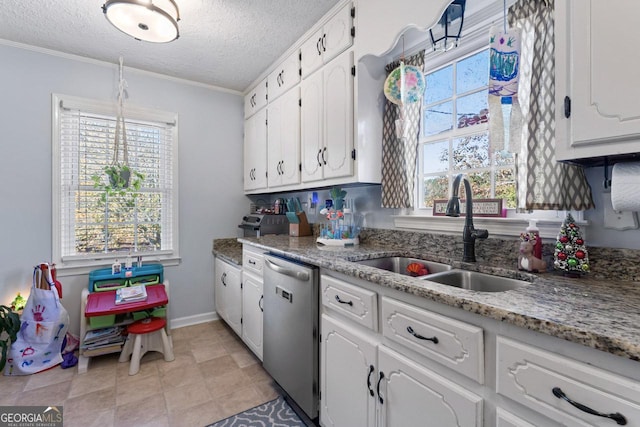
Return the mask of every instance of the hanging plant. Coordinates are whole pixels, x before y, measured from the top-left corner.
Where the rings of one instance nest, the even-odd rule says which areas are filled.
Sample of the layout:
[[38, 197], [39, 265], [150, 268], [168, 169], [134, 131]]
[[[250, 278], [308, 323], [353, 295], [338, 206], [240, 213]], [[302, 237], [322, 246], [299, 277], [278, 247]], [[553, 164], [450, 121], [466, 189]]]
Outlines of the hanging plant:
[[[99, 175], [93, 175], [92, 180], [95, 188], [103, 191], [102, 200], [105, 201], [107, 196], [119, 195], [123, 196], [130, 192], [133, 198], [137, 197], [137, 193], [141, 187], [144, 175], [131, 169], [128, 163], [128, 148], [125, 122], [123, 114], [123, 106], [124, 90], [126, 83], [122, 76], [123, 60], [120, 56], [120, 73], [118, 99], [118, 115], [116, 121], [116, 125], [114, 143], [114, 150], [112, 163], [104, 168], [107, 179]], [[121, 163], [119, 159], [120, 145], [122, 143], [123, 159]]]

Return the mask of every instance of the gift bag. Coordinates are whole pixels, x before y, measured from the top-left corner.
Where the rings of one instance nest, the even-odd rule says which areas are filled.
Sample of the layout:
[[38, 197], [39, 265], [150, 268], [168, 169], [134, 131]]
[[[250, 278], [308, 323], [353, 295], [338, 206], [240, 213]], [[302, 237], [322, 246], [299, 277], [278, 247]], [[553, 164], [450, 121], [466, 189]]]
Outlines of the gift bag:
[[[7, 355], [7, 362], [5, 368], [5, 375], [26, 375], [36, 373], [60, 364], [63, 360], [61, 353], [63, 341], [68, 329], [69, 317], [67, 311], [62, 305], [51, 272], [51, 268], [45, 263], [34, 268], [32, 289], [21, 317], [21, 328]], [[45, 264], [47, 268], [41, 268]], [[45, 282], [41, 281], [44, 276]]]

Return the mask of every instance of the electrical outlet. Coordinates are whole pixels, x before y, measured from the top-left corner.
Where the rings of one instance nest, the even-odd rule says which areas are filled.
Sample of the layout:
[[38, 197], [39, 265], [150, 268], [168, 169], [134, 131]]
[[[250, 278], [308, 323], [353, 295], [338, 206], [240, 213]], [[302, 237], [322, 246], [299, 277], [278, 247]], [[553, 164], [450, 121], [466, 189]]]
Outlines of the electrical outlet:
[[611, 229], [621, 230], [638, 229], [638, 222], [636, 212], [626, 211], [617, 211], [613, 209], [610, 192], [603, 193], [604, 215], [604, 227]]

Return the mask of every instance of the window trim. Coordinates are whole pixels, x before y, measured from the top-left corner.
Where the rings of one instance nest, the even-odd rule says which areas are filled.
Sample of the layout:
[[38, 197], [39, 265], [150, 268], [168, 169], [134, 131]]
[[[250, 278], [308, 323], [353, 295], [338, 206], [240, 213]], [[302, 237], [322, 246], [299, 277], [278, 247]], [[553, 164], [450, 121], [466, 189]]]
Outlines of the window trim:
[[[60, 111], [62, 107], [78, 109], [115, 117], [117, 113], [117, 107], [115, 103], [61, 94], [52, 93], [52, 190], [52, 260], [56, 265], [60, 276], [66, 276], [78, 274], [85, 274], [96, 268], [108, 266], [116, 259], [121, 259], [128, 254], [121, 252], [96, 254], [92, 257], [78, 257], [74, 256], [66, 257], [63, 261], [61, 248], [62, 242], [61, 190]], [[172, 229], [172, 250], [156, 251], [149, 255], [142, 255], [144, 263], [154, 262], [168, 266], [179, 265], [180, 261], [179, 242], [179, 225], [178, 142], [178, 114], [136, 106], [126, 105], [126, 118], [148, 121], [163, 122], [173, 126], [173, 143], [172, 152], [173, 160]]]

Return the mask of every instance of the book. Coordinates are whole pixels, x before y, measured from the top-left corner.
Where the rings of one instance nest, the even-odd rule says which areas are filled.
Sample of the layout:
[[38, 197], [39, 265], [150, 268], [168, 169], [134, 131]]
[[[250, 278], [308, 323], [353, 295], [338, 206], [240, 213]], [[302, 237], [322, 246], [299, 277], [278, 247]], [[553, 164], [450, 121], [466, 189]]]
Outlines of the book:
[[120, 288], [116, 290], [115, 303], [116, 305], [135, 302], [144, 301], [147, 299], [146, 285], [139, 285], [135, 286]]
[[115, 343], [117, 344], [112, 344], [108, 346], [98, 347], [99, 348], [88, 349], [82, 350], [82, 355], [86, 357], [91, 357], [111, 353], [118, 352], [122, 350], [122, 343]]
[[106, 328], [88, 331], [85, 335], [85, 339], [83, 341], [83, 346], [87, 346], [95, 343], [102, 342], [106, 340], [114, 340], [120, 338], [122, 335], [123, 327], [110, 327]]

